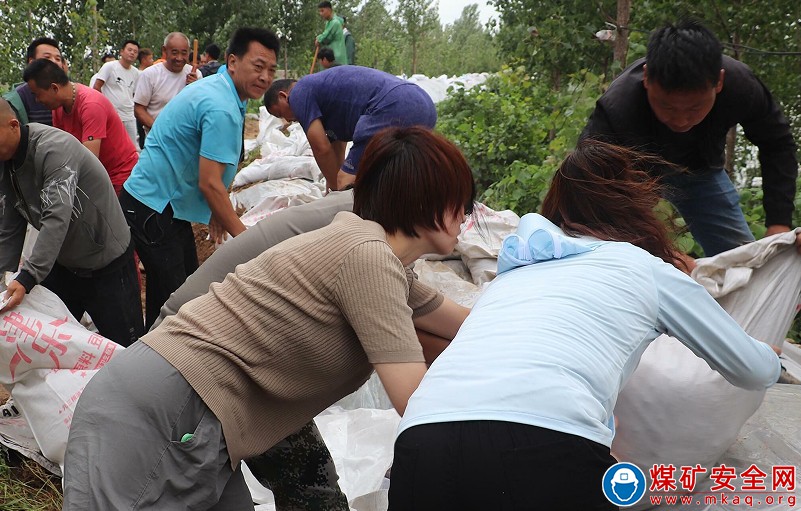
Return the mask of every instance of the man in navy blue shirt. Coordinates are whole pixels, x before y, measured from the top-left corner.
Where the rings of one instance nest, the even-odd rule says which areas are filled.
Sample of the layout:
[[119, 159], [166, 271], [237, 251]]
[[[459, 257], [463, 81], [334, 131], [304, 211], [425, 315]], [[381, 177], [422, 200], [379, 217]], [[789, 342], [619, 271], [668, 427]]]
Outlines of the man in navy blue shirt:
[[[342, 190], [354, 181], [360, 158], [371, 137], [381, 129], [392, 126], [404, 127], [418, 125], [433, 129], [437, 118], [436, 109], [429, 95], [417, 85], [376, 69], [357, 66], [337, 66], [320, 73], [306, 76], [297, 81], [289, 79], [275, 81], [264, 97], [264, 104], [270, 114], [288, 121], [298, 121], [305, 131], [316, 161], [326, 179], [328, 189]], [[345, 158], [345, 147], [350, 140], [354, 143]]]

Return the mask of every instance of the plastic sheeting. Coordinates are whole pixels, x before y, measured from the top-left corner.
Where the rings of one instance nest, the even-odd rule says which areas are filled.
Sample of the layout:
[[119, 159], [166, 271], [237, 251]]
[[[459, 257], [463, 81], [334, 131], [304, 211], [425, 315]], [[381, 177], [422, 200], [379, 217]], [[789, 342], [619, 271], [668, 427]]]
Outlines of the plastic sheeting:
[[478, 202], [471, 217], [463, 227], [456, 246], [456, 251], [459, 255], [471, 274], [473, 283], [479, 285], [489, 282], [497, 275], [497, 258], [503, 239], [514, 231], [519, 223], [520, 217], [510, 210], [496, 211]]
[[438, 77], [429, 77], [419, 74], [415, 74], [405, 79], [410, 82], [415, 83], [428, 93], [434, 103], [437, 103], [446, 99], [449, 94], [449, 89], [452, 87], [456, 89], [462, 88], [469, 89], [475, 86], [483, 84], [489, 75], [486, 73], [471, 73], [463, 75], [447, 77], [445, 74]]

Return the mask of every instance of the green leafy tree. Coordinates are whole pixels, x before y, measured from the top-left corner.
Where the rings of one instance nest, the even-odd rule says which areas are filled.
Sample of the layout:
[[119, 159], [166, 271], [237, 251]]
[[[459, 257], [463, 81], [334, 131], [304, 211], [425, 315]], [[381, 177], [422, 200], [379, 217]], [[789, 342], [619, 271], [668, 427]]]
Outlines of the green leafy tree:
[[520, 214], [537, 211], [554, 171], [567, 152], [573, 147], [601, 90], [601, 80], [597, 75], [584, 71], [571, 76], [562, 90], [555, 90], [547, 83], [534, 77], [523, 66], [513, 69], [506, 68], [489, 79], [483, 87], [454, 91], [449, 98], [438, 105], [439, 118], [437, 129], [459, 145], [473, 169], [482, 199], [494, 208], [511, 209]]
[[0, 5], [0, 14], [3, 18], [3, 22], [0, 27], [0, 57], [6, 65], [0, 66], [0, 84], [3, 90], [10, 88], [14, 84], [20, 82], [25, 64], [25, 51], [28, 44], [36, 37], [49, 34], [47, 25], [40, 15], [40, 7], [47, 2], [40, 0], [32, 0], [24, 3], [20, 2], [12, 3], [8, 2]]
[[174, 28], [178, 26], [179, 17], [182, 13], [172, 5], [158, 0], [105, 0], [102, 5], [102, 12], [108, 32], [108, 42], [115, 50], [123, 40], [136, 39], [141, 46], [151, 48], [158, 55], [161, 49], [164, 37]]
[[371, 67], [393, 73], [400, 73], [401, 67], [401, 47], [403, 43], [401, 37], [401, 26], [397, 19], [390, 14], [382, 0], [367, 0], [356, 15], [348, 19], [348, 26], [355, 40], [357, 48], [356, 58], [358, 65]]
[[441, 29], [438, 13], [436, 7], [432, 6], [432, 0], [398, 0], [395, 16], [399, 20], [410, 51], [411, 74], [417, 73], [418, 57], [418, 53], [421, 43], [429, 33], [439, 27]]
[[500, 68], [500, 62], [498, 57], [494, 38], [489, 28], [482, 25], [479, 16], [477, 4], [469, 4], [463, 8], [461, 15], [453, 24], [445, 28], [445, 36], [447, 43], [445, 61], [448, 67], [446, 74], [460, 74], [474, 72], [494, 72]]
[[430, 30], [421, 41], [418, 62], [418, 72], [429, 76], [450, 75], [459, 75], [472, 72], [494, 72], [500, 68], [493, 37], [488, 27], [482, 26], [479, 17], [477, 4], [471, 4], [464, 7], [461, 16], [452, 24], [441, 27], [437, 26]]
[[587, 68], [598, 74], [606, 74], [611, 63], [612, 55], [608, 47], [595, 38], [594, 34], [604, 27], [604, 22], [613, 18], [616, 11], [616, 0], [562, 0], [558, 2], [547, 0], [489, 0], [499, 12], [498, 43], [502, 58], [507, 62], [519, 62], [535, 75], [548, 79], [554, 89], [561, 86], [563, 77]]

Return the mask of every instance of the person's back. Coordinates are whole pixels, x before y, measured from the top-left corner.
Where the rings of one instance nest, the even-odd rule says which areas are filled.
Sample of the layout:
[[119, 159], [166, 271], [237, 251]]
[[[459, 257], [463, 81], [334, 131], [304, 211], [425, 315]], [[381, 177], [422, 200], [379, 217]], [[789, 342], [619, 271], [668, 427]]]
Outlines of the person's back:
[[[577, 431], [599, 443], [610, 443], [609, 424], [601, 422], [609, 419], [620, 387], [636, 366], [640, 354], [659, 333], [653, 326], [659, 323], [660, 299], [658, 285], [653, 276], [653, 265], [667, 265], [643, 250], [628, 244], [604, 242], [583, 237], [575, 242], [590, 250], [585, 253], [519, 268], [498, 276], [479, 298], [456, 338], [447, 349], [448, 356], [438, 359], [437, 371], [429, 373], [419, 393], [422, 398], [413, 397], [400, 429], [413, 426], [419, 409], [428, 415], [459, 416], [466, 420], [498, 419], [499, 413], [542, 427], [554, 427], [545, 417], [559, 416], [563, 424], [556, 429]], [[450, 368], [465, 367], [471, 364], [482, 368], [469, 378], [457, 379]], [[504, 387], [516, 389], [514, 398], [498, 401], [498, 391]], [[541, 396], [535, 403], [530, 396]]]
[[[27, 83], [21, 83], [14, 89], [24, 106], [27, 122], [43, 124], [52, 126], [52, 112], [44, 105], [36, 101], [35, 97]], [[16, 103], [13, 99], [9, 98], [11, 103]]]
[[28, 85], [23, 83], [24, 84], [16, 84], [8, 91], [2, 94], [2, 98], [8, 102], [12, 109], [15, 115], [22, 125], [28, 124], [28, 114], [24, 103], [21, 96], [17, 90], [17, 87], [21, 85]]
[[53, 126], [65, 130], [82, 142], [97, 140], [101, 141], [98, 158], [106, 169], [114, 187], [118, 194], [138, 159], [136, 148], [111, 101], [104, 95], [96, 90], [80, 84], [74, 84], [76, 91], [74, 103], [70, 112], [66, 113], [63, 107], [53, 111]]
[[355, 64], [355, 41], [350, 31], [347, 27], [347, 19], [342, 16], [337, 16], [342, 24], [343, 30], [343, 38], [346, 50], [347, 60], [344, 64], [353, 65]]
[[298, 121], [306, 131], [310, 122], [317, 118], [323, 117], [326, 130], [334, 132], [339, 140], [351, 140], [359, 118], [373, 107], [390, 91], [401, 86], [417, 86], [392, 75], [375, 69], [357, 66], [335, 66], [322, 73], [318, 73], [301, 78], [295, 85], [290, 95], [290, 104]]
[[[130, 234], [105, 170], [100, 162], [71, 135], [61, 130], [36, 123], [30, 123], [28, 127], [30, 139], [26, 158], [20, 167], [23, 171], [18, 177], [18, 188], [26, 198], [26, 218], [34, 228], [42, 229], [42, 208], [58, 198], [60, 186], [65, 191], [74, 193], [75, 197], [71, 198], [74, 215], [59, 246], [53, 245], [48, 250], [58, 250], [57, 262], [68, 268], [76, 270], [86, 269], [91, 270], [102, 268], [125, 252], [130, 242]], [[60, 177], [49, 173], [53, 167], [73, 170]], [[43, 163], [57, 158], [61, 165], [48, 164], [44, 169]], [[47, 273], [35, 275], [39, 281], [43, 280]], [[43, 192], [42, 181], [49, 186]], [[42, 202], [31, 199], [43, 197]], [[39, 250], [46, 251], [43, 245]]]

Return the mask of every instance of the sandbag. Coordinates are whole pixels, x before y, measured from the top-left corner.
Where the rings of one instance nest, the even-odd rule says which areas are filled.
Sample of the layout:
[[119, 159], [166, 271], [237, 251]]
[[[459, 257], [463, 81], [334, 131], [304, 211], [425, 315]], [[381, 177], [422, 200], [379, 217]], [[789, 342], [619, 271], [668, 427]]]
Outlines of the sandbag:
[[[9, 391], [20, 414], [26, 421], [41, 453], [49, 460], [62, 468], [69, 429], [75, 406], [87, 382], [122, 347], [113, 342], [86, 329], [72, 317], [65, 305], [55, 294], [41, 286], [35, 286], [20, 306], [0, 314], [0, 383]], [[0, 417], [0, 432], [13, 436], [12, 424], [5, 423]]]
[[471, 273], [473, 284], [480, 285], [490, 281], [497, 275], [497, 258], [503, 239], [515, 231], [520, 220], [519, 216], [510, 210], [496, 211], [480, 203], [476, 203], [473, 214], [463, 227], [458, 239], [456, 250]]
[[258, 183], [250, 187], [235, 191], [230, 194], [230, 199], [235, 210], [244, 211], [240, 219], [247, 228], [278, 210], [288, 207], [308, 203], [323, 197], [324, 187], [320, 184], [311, 182], [301, 179], [280, 179], [282, 180], [268, 181]]
[[[611, 453], [618, 459], [635, 463], [646, 471], [655, 464], [692, 465], [713, 466], [734, 442], [742, 425], [759, 407], [766, 392], [745, 390], [733, 386], [676, 339], [662, 335], [646, 349], [638, 367], [620, 394], [615, 409], [617, 427]], [[795, 251], [795, 233], [791, 232], [770, 237], [709, 258], [698, 260], [698, 268], [692, 273], [751, 336], [780, 347], [795, 315], [801, 288], [801, 257]], [[647, 497], [638, 506], [647, 508]]]
[[478, 297], [481, 292], [481, 288], [473, 283], [463, 279], [451, 266], [454, 262], [463, 265], [462, 261], [447, 261], [450, 265], [443, 261], [435, 261], [419, 260], [415, 262], [414, 269], [418, 276], [420, 281], [437, 290], [460, 305], [471, 307]]
[[322, 180], [322, 174], [313, 156], [298, 156], [273, 153], [264, 158], [256, 160], [236, 174], [233, 183], [234, 188], [261, 181], [291, 178], [299, 178], [311, 181], [318, 181]]

